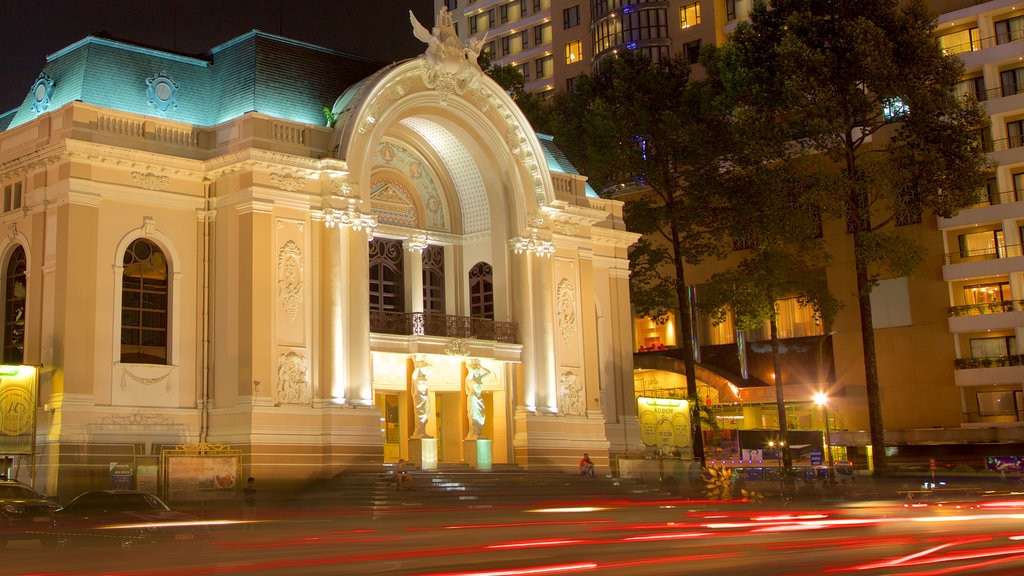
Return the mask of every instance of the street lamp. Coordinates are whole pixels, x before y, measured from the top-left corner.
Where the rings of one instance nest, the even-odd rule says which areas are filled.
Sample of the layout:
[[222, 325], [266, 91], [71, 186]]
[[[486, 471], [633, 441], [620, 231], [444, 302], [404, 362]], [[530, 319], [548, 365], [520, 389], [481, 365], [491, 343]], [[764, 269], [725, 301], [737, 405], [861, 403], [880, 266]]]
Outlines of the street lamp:
[[834, 476], [835, 472], [833, 458], [831, 450], [830, 433], [830, 429], [828, 417], [828, 396], [823, 392], [819, 392], [814, 395], [814, 402], [822, 408], [824, 422], [825, 444], [825, 450], [827, 455], [828, 475], [829, 481], [834, 481]]

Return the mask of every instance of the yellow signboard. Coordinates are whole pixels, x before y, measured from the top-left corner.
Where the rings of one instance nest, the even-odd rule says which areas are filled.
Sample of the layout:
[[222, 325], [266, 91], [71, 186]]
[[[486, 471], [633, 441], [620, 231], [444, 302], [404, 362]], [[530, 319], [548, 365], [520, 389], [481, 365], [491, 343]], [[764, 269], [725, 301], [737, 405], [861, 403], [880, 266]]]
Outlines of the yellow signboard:
[[674, 451], [684, 452], [690, 448], [689, 414], [688, 401], [681, 399], [639, 397], [637, 398], [641, 440], [646, 446], [655, 448], [662, 453], [668, 454]]
[[0, 365], [0, 453], [14, 455], [31, 455], [33, 451], [35, 431], [37, 384], [37, 370], [35, 366], [8, 365]]

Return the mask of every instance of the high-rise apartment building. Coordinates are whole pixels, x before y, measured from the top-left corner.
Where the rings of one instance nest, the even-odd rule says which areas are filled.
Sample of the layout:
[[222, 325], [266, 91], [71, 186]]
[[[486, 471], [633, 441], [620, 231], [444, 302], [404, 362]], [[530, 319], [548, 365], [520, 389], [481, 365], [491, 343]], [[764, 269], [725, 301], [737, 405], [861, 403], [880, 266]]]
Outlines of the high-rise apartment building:
[[[1024, 23], [1019, 4], [1008, 0], [933, 0], [930, 4], [938, 15], [937, 42], [965, 63], [965, 75], [957, 89], [980, 99], [991, 118], [991, 126], [982, 136], [995, 166], [984, 203], [964, 210], [954, 218], [901, 222], [901, 230], [914, 236], [926, 250], [925, 261], [911, 278], [884, 278], [873, 294], [875, 333], [888, 449], [895, 462], [920, 460], [941, 451], [948, 461], [985, 465], [985, 456], [1024, 456], [1024, 360], [1018, 343], [1024, 336], [1024, 260], [1021, 249], [1024, 203], [1018, 201], [1024, 188], [1024, 67], [1020, 66]], [[460, 26], [487, 33], [495, 63], [521, 66], [529, 89], [540, 93], [571, 90], [578, 74], [593, 74], [601, 58], [620, 50], [643, 50], [655, 58], [681, 52], [693, 63], [702, 45], [720, 44], [750, 12], [754, 0], [642, 1], [483, 1], [449, 0], [437, 3], [451, 10]], [[867, 410], [857, 308], [852, 294], [852, 245], [842, 223], [825, 223], [823, 233], [837, 257], [826, 275], [830, 286], [847, 304], [829, 331], [794, 302], [781, 302], [780, 328], [789, 354], [785, 362], [787, 416], [791, 429], [820, 430], [829, 424], [834, 444], [849, 448], [848, 456], [867, 464]], [[746, 333], [744, 365], [740, 370], [735, 333], [728, 326], [699, 321], [695, 325], [701, 355], [697, 386], [725, 429], [770, 429], [778, 426], [773, 386], [745, 386], [738, 373], [744, 370], [768, 384], [772, 367], [763, 350], [768, 334]], [[686, 386], [676, 366], [649, 358], [663, 348], [675, 348], [674, 321], [661, 325], [639, 317], [634, 324], [637, 396], [663, 396]], [[713, 261], [687, 270], [687, 279], [696, 288], [722, 265]], [[831, 400], [826, 412], [812, 402], [815, 392], [827, 390]], [[551, 59], [551, 72], [535, 63], [538, 58]], [[522, 25], [549, 30], [539, 35]], [[536, 41], [523, 50], [525, 36]]]

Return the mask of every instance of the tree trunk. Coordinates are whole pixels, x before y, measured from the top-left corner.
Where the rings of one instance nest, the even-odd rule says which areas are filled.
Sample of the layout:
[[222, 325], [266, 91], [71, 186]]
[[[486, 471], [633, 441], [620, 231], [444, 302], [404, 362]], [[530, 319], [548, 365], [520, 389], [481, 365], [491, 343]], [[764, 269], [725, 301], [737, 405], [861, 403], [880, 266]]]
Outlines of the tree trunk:
[[782, 453], [782, 463], [783, 469], [787, 470], [792, 467], [792, 458], [789, 443], [787, 438], [788, 430], [788, 424], [786, 414], [783, 381], [780, 358], [777, 322], [773, 316], [769, 321], [770, 331], [772, 356], [775, 384], [777, 414], [779, 421], [779, 440]]
[[867, 265], [862, 254], [862, 237], [860, 233], [854, 233], [856, 274], [865, 372], [865, 380], [872, 452], [873, 476], [886, 476], [887, 464], [885, 453], [885, 433], [880, 396], [880, 392], [870, 295], [873, 284], [868, 274]]
[[673, 225], [672, 230], [673, 246], [676, 247], [673, 254], [676, 271], [676, 294], [679, 305], [679, 317], [677, 323], [677, 331], [679, 343], [682, 347], [686, 376], [688, 403], [690, 422], [691, 444], [694, 461], [704, 467], [706, 463], [701, 425], [701, 414], [696, 383], [692, 321], [692, 314], [689, 295], [684, 278], [684, 259], [678, 248], [679, 244], [679, 237]]

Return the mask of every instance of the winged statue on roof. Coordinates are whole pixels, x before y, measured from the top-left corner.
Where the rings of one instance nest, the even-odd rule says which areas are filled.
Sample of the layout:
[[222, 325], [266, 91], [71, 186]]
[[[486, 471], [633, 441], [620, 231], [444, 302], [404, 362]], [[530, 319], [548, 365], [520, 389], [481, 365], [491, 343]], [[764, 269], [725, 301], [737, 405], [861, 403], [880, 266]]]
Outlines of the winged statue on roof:
[[444, 6], [439, 11], [436, 25], [430, 30], [420, 23], [412, 11], [409, 12], [414, 35], [418, 39], [428, 45], [424, 57], [424, 78], [427, 86], [438, 90], [444, 102], [452, 93], [460, 94], [467, 89], [482, 72], [477, 61], [486, 39], [486, 33], [478, 38], [464, 41], [459, 37], [450, 14]]

